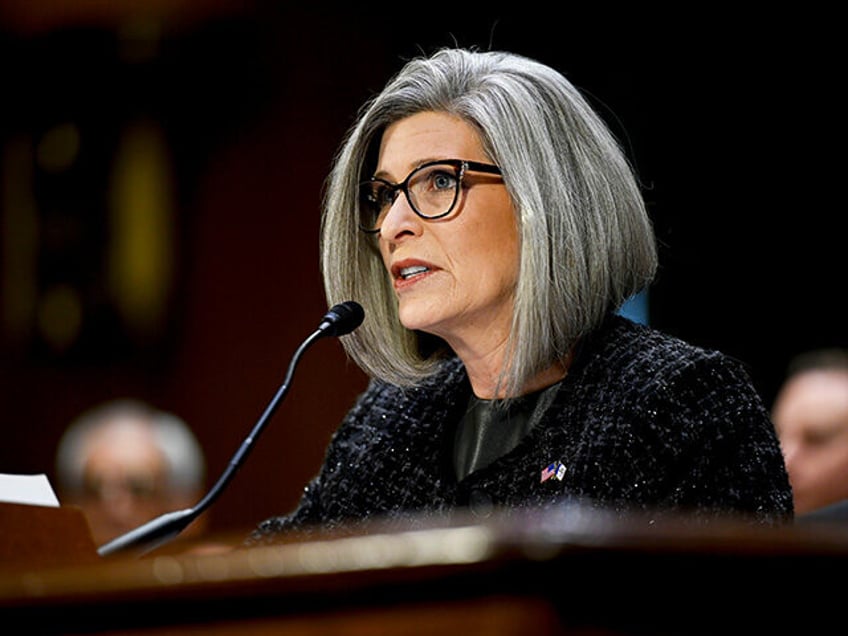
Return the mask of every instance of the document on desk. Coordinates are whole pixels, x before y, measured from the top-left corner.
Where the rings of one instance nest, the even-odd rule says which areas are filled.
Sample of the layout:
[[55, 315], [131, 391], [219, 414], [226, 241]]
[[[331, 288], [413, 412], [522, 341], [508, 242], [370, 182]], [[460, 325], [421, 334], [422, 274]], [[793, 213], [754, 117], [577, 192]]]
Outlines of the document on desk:
[[8, 474], [0, 473], [0, 502], [14, 503], [56, 507], [60, 505], [57, 497], [45, 474]]

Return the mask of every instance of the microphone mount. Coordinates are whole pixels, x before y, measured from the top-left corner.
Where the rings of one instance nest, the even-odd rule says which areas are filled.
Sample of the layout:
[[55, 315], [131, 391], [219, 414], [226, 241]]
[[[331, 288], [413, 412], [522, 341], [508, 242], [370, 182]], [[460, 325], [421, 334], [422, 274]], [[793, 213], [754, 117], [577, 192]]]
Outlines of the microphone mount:
[[304, 352], [316, 341], [325, 336], [339, 336], [348, 334], [357, 328], [365, 318], [362, 306], [354, 301], [347, 301], [333, 306], [324, 316], [318, 328], [304, 340], [295, 352], [288, 367], [285, 379], [249, 434], [245, 439], [216, 483], [194, 507], [166, 513], [100, 546], [97, 551], [100, 556], [108, 556], [117, 552], [134, 548], [145, 554], [174, 538], [210, 506], [218, 498], [235, 475], [253, 447], [254, 443], [266, 426], [289, 390], [295, 370]]

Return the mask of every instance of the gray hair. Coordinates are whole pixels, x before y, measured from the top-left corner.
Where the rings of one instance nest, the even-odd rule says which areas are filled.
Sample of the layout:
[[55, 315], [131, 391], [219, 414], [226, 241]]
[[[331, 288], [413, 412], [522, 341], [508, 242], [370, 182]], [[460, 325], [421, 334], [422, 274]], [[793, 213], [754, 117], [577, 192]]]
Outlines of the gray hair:
[[59, 485], [65, 492], [81, 492], [84, 486], [84, 474], [89, 442], [95, 433], [121, 420], [150, 427], [157, 445], [165, 456], [168, 466], [168, 486], [175, 491], [189, 493], [196, 492], [204, 486], [206, 465], [203, 452], [195, 436], [186, 423], [174, 414], [155, 409], [144, 403], [129, 399], [120, 399], [97, 406], [82, 414], [73, 421], [61, 438], [56, 452], [56, 472]]
[[511, 357], [502, 380], [513, 395], [536, 373], [565, 358], [578, 339], [598, 326], [606, 316], [651, 283], [658, 267], [655, 237], [634, 172], [613, 134], [583, 96], [561, 73], [537, 61], [507, 52], [442, 49], [432, 55], [409, 60], [383, 90], [362, 107], [358, 120], [346, 135], [327, 182], [321, 226], [321, 265], [327, 299], [330, 304], [352, 299], [364, 306], [366, 318], [361, 328], [341, 339], [347, 353], [368, 375], [404, 386], [415, 385], [438, 370], [441, 360], [451, 353], [444, 341], [402, 327], [391, 282], [371, 237], [358, 230], [358, 184], [375, 168], [381, 134], [389, 124], [422, 111], [444, 112], [461, 118], [478, 129], [487, 156], [500, 167], [517, 216], [522, 249], [510, 340]]

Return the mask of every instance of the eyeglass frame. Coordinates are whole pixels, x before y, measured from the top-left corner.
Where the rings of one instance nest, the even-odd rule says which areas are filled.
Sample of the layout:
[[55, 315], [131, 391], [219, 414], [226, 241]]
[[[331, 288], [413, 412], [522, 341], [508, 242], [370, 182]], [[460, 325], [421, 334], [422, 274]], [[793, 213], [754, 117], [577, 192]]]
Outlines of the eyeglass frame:
[[[363, 186], [377, 182], [384, 184], [393, 193], [392, 206], [397, 199], [398, 192], [403, 192], [411, 208], [416, 215], [425, 220], [433, 220], [445, 217], [453, 211], [458, 201], [462, 185], [466, 172], [471, 171], [489, 174], [502, 175], [501, 168], [497, 165], [462, 159], [441, 159], [427, 162], [413, 169], [402, 182], [394, 184], [384, 179], [377, 177], [373, 177], [359, 184], [359, 195], [360, 217], [361, 218], [362, 197], [361, 192]], [[452, 203], [445, 212], [430, 216], [426, 215], [419, 211], [409, 194], [409, 184], [413, 176], [419, 172], [429, 167], [442, 164], [449, 165], [458, 170], [457, 181]], [[366, 234], [378, 234], [382, 228], [368, 228], [358, 222], [359, 229]]]

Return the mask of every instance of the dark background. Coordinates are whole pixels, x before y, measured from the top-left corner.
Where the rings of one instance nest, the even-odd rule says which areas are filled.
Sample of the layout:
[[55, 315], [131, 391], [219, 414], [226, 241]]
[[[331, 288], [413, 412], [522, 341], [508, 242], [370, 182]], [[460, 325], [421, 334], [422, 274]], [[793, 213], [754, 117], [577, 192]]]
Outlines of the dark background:
[[[620, 139], [639, 173], [661, 243], [661, 272], [649, 296], [651, 324], [697, 344], [722, 350], [745, 361], [765, 401], [770, 404], [791, 355], [817, 346], [848, 345], [844, 324], [843, 146], [841, 88], [844, 64], [836, 58], [836, 17], [811, 10], [741, 16], [735, 11], [690, 9], [688, 13], [603, 10], [579, 12], [566, 3], [554, 12], [523, 2], [520, 10], [475, 12], [445, 3], [351, 9], [290, 9], [281, 2], [6, 2], [0, 6], [0, 141], [3, 145], [0, 370], [0, 472], [53, 474], [53, 453], [64, 426], [81, 411], [106, 399], [132, 394], [178, 414], [191, 423], [207, 453], [211, 486], [278, 388], [292, 355], [326, 310], [318, 269], [317, 237], [321, 190], [333, 156], [358, 107], [410, 56], [452, 43], [521, 52], [556, 66], [588, 94]], [[301, 361], [289, 395], [237, 477], [212, 510], [213, 530], [239, 530], [292, 507], [318, 465], [329, 436], [366, 381], [333, 339], [318, 341]], [[135, 323], [118, 307], [109, 287], [113, 164], [127, 127], [142, 118], [155, 124], [166, 140], [172, 241], [147, 239], [173, 258], [173, 268], [158, 287], [166, 310], [153, 323]], [[57, 172], [38, 163], [38, 146], [49, 131], [69, 122], [81, 133], [76, 161]], [[77, 330], [60, 342], [44, 330], [47, 301], [55, 289], [71, 290], [83, 312]]]

